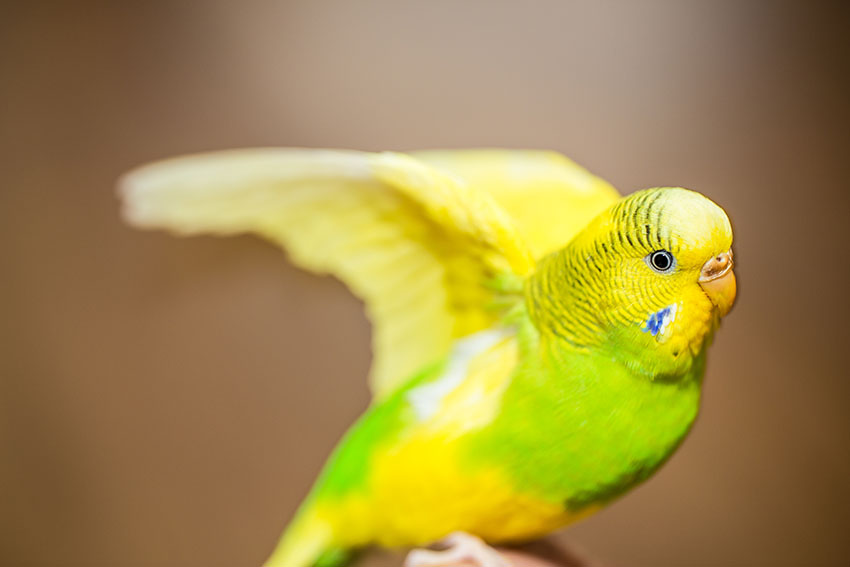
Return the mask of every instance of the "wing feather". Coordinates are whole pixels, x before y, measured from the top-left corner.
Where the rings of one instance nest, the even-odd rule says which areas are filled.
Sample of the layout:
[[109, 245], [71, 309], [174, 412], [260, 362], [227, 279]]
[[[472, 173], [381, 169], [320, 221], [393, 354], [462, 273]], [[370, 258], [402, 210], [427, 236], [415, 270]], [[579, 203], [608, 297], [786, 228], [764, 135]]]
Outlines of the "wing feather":
[[529, 150], [471, 149], [467, 150], [435, 150], [415, 152], [413, 156], [420, 161], [463, 179], [468, 185], [488, 194], [511, 218], [535, 258], [541, 257], [564, 246], [591, 220], [619, 199], [619, 194], [611, 185], [562, 155], [551, 151]]
[[120, 187], [126, 220], [139, 227], [168, 229], [182, 234], [255, 232], [283, 246], [295, 264], [314, 272], [334, 274], [363, 299], [374, 328], [371, 384], [376, 398], [381, 399], [422, 367], [447, 354], [452, 340], [491, 325], [500, 315], [490, 307], [494, 290], [486, 282], [504, 273], [523, 275], [533, 267], [533, 260], [509, 217], [486, 193], [465, 184], [462, 180], [402, 154], [320, 150], [259, 149], [210, 153], [172, 159], [145, 166], [124, 176]]

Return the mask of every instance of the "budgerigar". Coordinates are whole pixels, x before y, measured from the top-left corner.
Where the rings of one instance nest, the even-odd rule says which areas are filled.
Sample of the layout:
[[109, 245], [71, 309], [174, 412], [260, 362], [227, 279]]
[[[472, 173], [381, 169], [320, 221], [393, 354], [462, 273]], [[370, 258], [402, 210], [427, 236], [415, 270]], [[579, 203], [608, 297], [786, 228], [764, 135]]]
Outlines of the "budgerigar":
[[436, 565], [467, 556], [484, 566], [508, 564], [489, 548], [475, 543], [515, 542], [539, 537], [595, 511], [651, 475], [681, 443], [697, 416], [707, 349], [721, 318], [730, 310], [737, 290], [732, 267], [732, 228], [724, 211], [706, 197], [683, 188], [654, 188], [621, 198], [611, 186], [555, 152], [490, 150], [427, 151], [408, 154], [296, 149], [248, 149], [181, 157], [138, 168], [121, 181], [125, 217], [137, 227], [169, 229], [183, 234], [253, 232], [281, 244], [299, 267], [339, 277], [364, 303], [373, 328], [372, 404], [342, 439], [266, 565], [284, 567], [338, 566], [364, 546], [423, 546], [452, 534], [455, 546], [444, 552], [420, 551], [408, 556], [408, 566]]

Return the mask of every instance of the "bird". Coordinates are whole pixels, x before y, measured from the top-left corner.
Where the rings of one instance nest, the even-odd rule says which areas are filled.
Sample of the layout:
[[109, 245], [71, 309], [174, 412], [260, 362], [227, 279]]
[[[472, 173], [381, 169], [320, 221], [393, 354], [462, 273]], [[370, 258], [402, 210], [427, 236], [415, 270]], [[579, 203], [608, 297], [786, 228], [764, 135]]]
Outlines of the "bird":
[[[681, 187], [656, 187], [621, 196], [610, 184], [559, 153], [542, 150], [471, 149], [394, 152], [292, 148], [247, 148], [182, 156], [144, 165], [124, 175], [118, 185], [124, 219], [136, 228], [168, 230], [179, 235], [255, 233], [282, 246], [295, 266], [339, 278], [363, 303], [372, 327], [371, 404], [341, 439], [265, 565], [269, 567], [341, 567], [367, 547], [411, 548], [406, 567], [429, 567], [467, 559], [482, 567], [502, 567], [511, 563], [490, 546], [537, 539], [593, 513], [651, 476], [681, 445], [697, 417], [708, 348], [721, 321], [736, 300], [731, 223], [723, 208], [701, 194]], [[425, 548], [442, 540], [443, 550]]]

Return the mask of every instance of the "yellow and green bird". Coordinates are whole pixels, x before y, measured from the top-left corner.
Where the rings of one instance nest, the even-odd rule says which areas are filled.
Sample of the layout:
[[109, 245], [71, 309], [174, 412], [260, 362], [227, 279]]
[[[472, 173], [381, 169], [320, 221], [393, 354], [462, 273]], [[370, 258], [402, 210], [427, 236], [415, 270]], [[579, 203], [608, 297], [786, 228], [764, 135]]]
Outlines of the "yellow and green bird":
[[724, 210], [702, 195], [682, 188], [653, 188], [621, 198], [610, 185], [555, 152], [490, 150], [425, 151], [411, 154], [277, 148], [227, 151], [175, 158], [129, 172], [120, 183], [125, 216], [133, 225], [182, 233], [259, 234], [285, 247], [295, 265], [339, 277], [364, 303], [373, 328], [372, 404], [342, 439], [266, 565], [286, 567], [343, 566], [355, 551], [367, 546], [423, 546], [457, 532], [478, 537], [453, 536], [454, 547], [442, 553], [422, 551], [409, 556], [408, 565], [436, 565], [467, 556], [484, 566], [507, 564], [481, 544], [534, 539], [591, 513], [650, 476], [682, 442], [697, 415], [707, 349], [720, 320], [731, 308], [737, 290], [732, 269], [732, 229]]

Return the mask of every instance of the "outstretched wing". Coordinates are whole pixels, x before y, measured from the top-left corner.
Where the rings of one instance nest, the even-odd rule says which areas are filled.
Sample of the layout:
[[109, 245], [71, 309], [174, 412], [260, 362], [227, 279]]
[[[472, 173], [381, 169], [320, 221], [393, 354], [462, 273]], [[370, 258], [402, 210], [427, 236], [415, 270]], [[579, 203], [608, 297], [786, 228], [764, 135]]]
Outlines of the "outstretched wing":
[[228, 234], [251, 232], [268, 238], [286, 248], [293, 262], [307, 270], [339, 276], [364, 302], [374, 327], [371, 384], [376, 400], [385, 396], [417, 370], [447, 354], [452, 340], [488, 327], [501, 315], [492, 305], [496, 291], [490, 282], [505, 275], [523, 276], [533, 268], [533, 258], [517, 231], [512, 218], [479, 186], [468, 184], [460, 177], [403, 154], [344, 151], [284, 149], [255, 149], [210, 153], [172, 159], [145, 166], [123, 177], [120, 187], [126, 220], [139, 227], [168, 229], [183, 234], [211, 233]]

